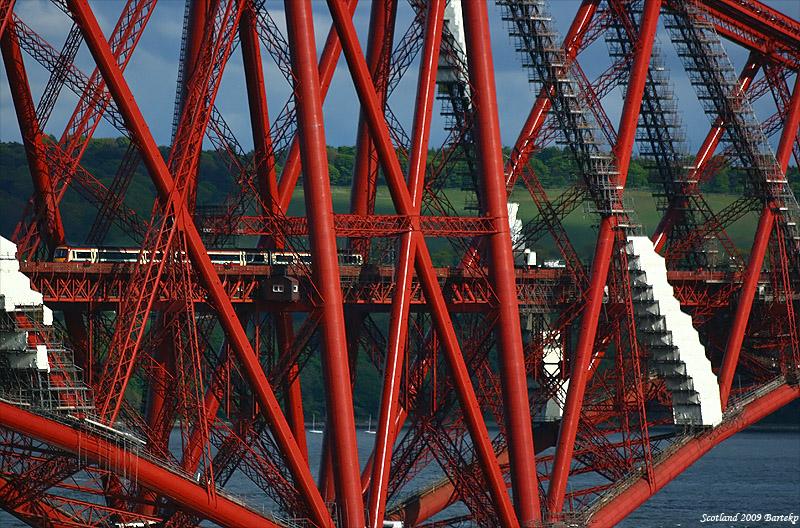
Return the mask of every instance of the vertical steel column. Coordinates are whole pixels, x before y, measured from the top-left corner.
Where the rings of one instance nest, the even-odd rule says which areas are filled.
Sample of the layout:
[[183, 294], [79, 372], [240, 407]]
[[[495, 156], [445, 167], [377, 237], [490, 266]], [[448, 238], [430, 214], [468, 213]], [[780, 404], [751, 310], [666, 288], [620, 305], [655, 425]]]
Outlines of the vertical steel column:
[[[189, 15], [189, 26], [187, 30], [187, 40], [181, 75], [182, 83], [180, 95], [180, 114], [182, 114], [187, 93], [187, 88], [190, 84], [201, 59], [199, 55], [204, 37], [212, 0], [186, 0], [190, 2]], [[196, 167], [189, 176], [191, 178], [191, 182], [187, 189], [187, 205], [190, 212], [195, 210], [197, 184], [200, 170]]]
[[[285, 404], [288, 422], [294, 434], [297, 445], [308, 463], [308, 452], [302, 398], [302, 390], [299, 372], [299, 367], [295, 362], [290, 369], [288, 375], [290, 380], [285, 381]], [[288, 354], [294, 339], [294, 332], [291, 313], [281, 312], [276, 315], [278, 345], [283, 354]]]
[[[372, 2], [366, 57], [372, 78], [381, 101], [385, 106], [387, 77], [389, 72], [388, 63], [391, 56], [397, 5], [396, 0]], [[360, 115], [358, 127], [356, 147], [356, 158], [351, 189], [351, 213], [363, 215], [371, 213], [369, 204], [374, 202], [374, 195], [376, 191], [377, 161], [374, 154], [374, 147], [363, 115]], [[366, 240], [358, 243], [355, 250], [364, 253], [370, 245]], [[379, 76], [383, 77], [380, 81]]]
[[[523, 169], [528, 163], [535, 148], [535, 143], [551, 107], [550, 94], [553, 87], [548, 85], [541, 88], [519, 133], [505, 167], [505, 179], [506, 190], [509, 195]], [[575, 60], [585, 34], [588, 30], [601, 0], [584, 0], [578, 10], [563, 41], [563, 46], [568, 61]], [[465, 269], [471, 267], [477, 262], [479, 247], [479, 239], [474, 239], [458, 266]]]
[[40, 217], [39, 228], [51, 252], [58, 245], [64, 243], [64, 229], [48, 166], [45, 162], [45, 149], [36, 113], [36, 108], [31, 95], [27, 76], [13, 20], [8, 20], [7, 28], [0, 39], [0, 46], [14, 106], [35, 190], [36, 213]]
[[[329, 31], [323, 51], [320, 57], [318, 69], [319, 71], [321, 96], [324, 101], [331, 83], [341, 51], [341, 47], [338, 35], [333, 25]], [[295, 136], [286, 159], [279, 183], [280, 205], [282, 210], [287, 210], [301, 170], [299, 146], [297, 136]], [[350, 17], [354, 15], [358, 0], [349, 0], [347, 9]]]
[[[719, 374], [720, 396], [723, 409], [727, 406], [731, 388], [754, 298], [764, 259], [776, 217], [775, 209], [777, 205], [769, 199], [765, 204], [759, 222], [744, 277], [743, 283]], [[800, 121], [800, 73], [795, 78], [795, 84], [790, 104], [786, 111], [784, 126], [776, 155], [776, 159], [782, 173], [785, 175], [792, 152], [792, 146]]]
[[185, 50], [185, 56], [182, 65], [182, 74], [181, 99], [180, 110], [183, 111], [183, 105], [187, 92], [186, 88], [190, 83], [198, 64], [199, 54], [204, 36], [204, 30], [206, 25], [211, 0], [186, 0], [190, 2], [189, 13], [189, 26], [187, 29], [187, 46]]
[[[262, 204], [265, 209], [262, 213], [266, 216], [272, 216], [278, 209], [278, 190], [276, 168], [270, 126], [268, 106], [265, 91], [265, 85], [261, 59], [259, 36], [253, 5], [247, 5], [243, 10], [239, 30], [249, 107], [251, 127], [254, 144], [258, 189]], [[287, 409], [287, 419], [294, 433], [295, 439], [306, 460], [308, 459], [303, 412], [301, 383], [296, 364], [290, 372], [291, 381], [285, 384], [285, 401]], [[278, 329], [279, 348], [285, 351], [291, 342], [293, 333], [291, 315], [285, 312], [274, 314]], [[259, 247], [283, 248], [283, 239], [263, 236], [259, 241]]]
[[[401, 236], [399, 260], [395, 275], [396, 288], [391, 311], [387, 354], [384, 369], [383, 388], [372, 465], [372, 474], [368, 505], [370, 528], [382, 528], [384, 519], [393, 446], [397, 435], [396, 418], [407, 336], [413, 269], [416, 251], [415, 239], [408, 231]], [[436, 83], [446, 0], [430, 0], [427, 5], [425, 38], [418, 82], [412, 137], [412, 149], [409, 165], [408, 186], [415, 214], [419, 214], [427, 158], [432, 110], [436, 89]]]
[[421, 230], [419, 216], [414, 214], [413, 203], [395, 150], [392, 144], [385, 118], [382, 114], [379, 100], [372, 85], [366, 64], [351, 17], [343, 0], [327, 0], [361, 105], [365, 113], [397, 213], [409, 219], [417, 250], [415, 268], [432, 315], [445, 355], [479, 464], [486, 479], [488, 490], [494, 502], [501, 524], [507, 527], [514, 527], [518, 525], [481, 411], [458, 341], [432, 261]]
[[365, 524], [360, 484], [360, 471], [358, 457], [342, 299], [325, 138], [319, 75], [316, 62], [313, 16], [310, 0], [285, 0], [285, 6], [293, 70], [296, 77], [295, 86], [298, 115], [298, 132], [302, 162], [304, 190], [312, 251], [313, 275], [322, 301], [323, 366], [328, 414], [326, 428], [330, 431], [337, 501], [344, 527], [362, 528]]
[[[182, 208], [178, 215], [179, 226], [185, 233], [188, 255], [209, 295], [210, 304], [214, 307], [227, 337], [240, 362], [278, 445], [315, 522], [322, 526], [332, 526], [332, 520], [317, 490], [307, 465], [300, 452], [278, 402], [216, 271], [203, 244], [198, 231], [183, 203], [178, 205]], [[69, 11], [81, 28], [88, 46], [115, 102], [124, 118], [133, 140], [138, 143], [144, 162], [161, 198], [168, 201], [174, 181], [133, 96], [113, 56], [94, 15], [86, 0], [67, 0]]]
[[188, 24], [186, 32], [186, 43], [184, 51], [183, 63], [181, 65], [181, 75], [180, 98], [178, 106], [179, 116], [183, 111], [184, 104], [187, 93], [187, 87], [190, 83], [197, 66], [207, 18], [211, 0], [185, 0], [189, 3]]
[[[265, 91], [265, 85], [261, 59], [259, 36], [254, 11], [252, 4], [248, 4], [244, 9], [241, 16], [239, 30], [250, 117], [251, 128], [254, 144], [255, 167], [261, 201], [268, 211], [263, 211], [264, 214], [271, 214], [276, 203], [278, 195], [276, 170], [271, 136], [268, 106]], [[267, 241], [261, 240], [261, 246]]]
[[[149, 442], [147, 448], [155, 452], [161, 451], [168, 442], [172, 423], [163, 423], [162, 417], [167, 399], [167, 393], [165, 389], [168, 384], [166, 377], [166, 371], [174, 372], [174, 342], [167, 335], [158, 347], [156, 356], [154, 360], [161, 368], [157, 370], [149, 381], [147, 409], [145, 418], [156, 445]], [[156, 490], [142, 489], [139, 496], [142, 501], [138, 506], [137, 512], [147, 515], [154, 515], [156, 511], [156, 504], [158, 497]], [[172, 316], [161, 313], [158, 332], [165, 332], [165, 327], [169, 325]]]
[[[712, 157], [722, 138], [725, 131], [725, 124], [722, 117], [717, 117], [695, 157], [692, 170], [687, 179], [697, 181], [699, 177]], [[681, 212], [679, 208], [670, 207], [660, 221], [651, 238], [653, 240], [655, 249], [659, 252], [663, 249], [672, 228], [680, 219]], [[739, 77], [738, 84], [738, 94], [744, 94], [750, 87], [761, 66], [761, 59], [752, 52]]]
[[11, 19], [13, 15], [14, 0], [0, 0], [0, 37], [2, 37], [5, 31], [7, 26]]
[[469, 74], [476, 114], [476, 128], [479, 157], [479, 169], [482, 174], [484, 214], [493, 220], [494, 233], [488, 237], [490, 250], [489, 269], [490, 279], [497, 296], [499, 356], [506, 431], [508, 441], [513, 494], [515, 509], [521, 526], [531, 526], [541, 519], [532, 426], [528, 396], [527, 377], [516, 288], [513, 252], [508, 216], [502, 145], [499, 124], [487, 7], [485, 2], [463, 2]]
[[[603, 295], [614, 245], [616, 225], [616, 216], [610, 215], [602, 218], [592, 265], [589, 289], [586, 294], [587, 301], [582, 316], [579, 338], [571, 368], [570, 381], [559, 435], [548, 493], [548, 510], [552, 513], [562, 512], [567, 482], [569, 476], [575, 439], [596, 336]], [[643, 12], [640, 31], [620, 122], [617, 144], [614, 149], [619, 177], [618, 186], [624, 188], [627, 176], [647, 73], [662, 0], [646, 0]]]
[[192, 511], [223, 526], [264, 526], [272, 528], [279, 528], [278, 524], [221, 495], [217, 495], [211, 501], [206, 488], [189, 479], [162, 467], [146, 458], [140, 457], [116, 444], [97, 436], [86, 433], [0, 401], [0, 425], [81, 456], [85, 460], [96, 463], [118, 474], [135, 475], [140, 483], [149, 488], [161, 490], [168, 497]]
[[[397, 10], [397, 0], [384, 0], [372, 3], [367, 44], [367, 61], [373, 82], [384, 106], [386, 101], [386, 91]], [[350, 197], [350, 210], [352, 214], [361, 215], [373, 214], [378, 170], [378, 165], [373, 144], [362, 113], [359, 118], [356, 145], [356, 155]], [[360, 333], [366, 314], [357, 310], [349, 310], [346, 316], [349, 338], [349, 349], [352, 362], [357, 361]], [[350, 249], [367, 259], [372, 241], [368, 238], [350, 238]]]

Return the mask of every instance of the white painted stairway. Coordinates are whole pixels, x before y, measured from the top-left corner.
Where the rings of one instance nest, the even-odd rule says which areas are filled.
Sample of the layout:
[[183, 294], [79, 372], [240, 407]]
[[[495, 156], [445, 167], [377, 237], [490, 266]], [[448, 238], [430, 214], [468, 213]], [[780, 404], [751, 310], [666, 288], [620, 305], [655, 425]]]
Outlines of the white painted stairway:
[[667, 279], [667, 272], [664, 259], [656, 252], [649, 238], [641, 236], [629, 236], [627, 249], [629, 269], [639, 338], [650, 350], [650, 368], [659, 376], [663, 378], [672, 396], [674, 423], [679, 425], [712, 426], [719, 424], [722, 419], [718, 382], [690, 316], [683, 312]]

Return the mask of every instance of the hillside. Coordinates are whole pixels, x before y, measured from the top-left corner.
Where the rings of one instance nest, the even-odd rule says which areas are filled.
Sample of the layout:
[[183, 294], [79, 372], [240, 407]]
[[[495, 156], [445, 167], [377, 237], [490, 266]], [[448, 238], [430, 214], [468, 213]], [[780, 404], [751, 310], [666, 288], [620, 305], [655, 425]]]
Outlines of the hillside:
[[[0, 233], [11, 234], [32, 189], [25, 156], [21, 143], [0, 143], [0, 220]], [[199, 206], [216, 205], [235, 189], [229, 176], [223, 160], [212, 151], [203, 151], [201, 158], [197, 202]], [[125, 138], [91, 140], [82, 159], [82, 165], [106, 185], [110, 184], [128, 145]], [[530, 164], [552, 196], [574, 180], [575, 166], [569, 153], [556, 148], [547, 148], [538, 153]], [[329, 147], [328, 152], [330, 177], [333, 188], [335, 210], [343, 212], [348, 210], [349, 192], [355, 158], [355, 147]], [[657, 189], [657, 185], [648, 179], [648, 169], [642, 160], [633, 158], [628, 180], [629, 196], [633, 198], [641, 221], [645, 227], [653, 227], [658, 217], [649, 190]], [[88, 208], [70, 189], [61, 204], [68, 240], [72, 243], [81, 243], [93, 221], [94, 210]], [[154, 198], [154, 188], [140, 163], [125, 198], [125, 203], [147, 218]], [[705, 190], [716, 194], [709, 198], [713, 206], [722, 206], [732, 199], [725, 194], [735, 195], [741, 193], [741, 179], [736, 170], [726, 168]], [[451, 174], [445, 185], [448, 198], [457, 207], [463, 206], [464, 200], [459, 176]], [[522, 202], [521, 214], [524, 219], [533, 215], [535, 210], [525, 191], [520, 188], [514, 193], [514, 199]], [[391, 212], [391, 203], [384, 188], [377, 197], [376, 206], [380, 212]], [[295, 194], [296, 199], [289, 210], [289, 214], [300, 214], [302, 210], [302, 190], [301, 186]], [[565, 222], [577, 228], [586, 227], [588, 222], [574, 215]], [[121, 232], [111, 231], [110, 242], [124, 243]], [[578, 248], [592, 250], [579, 241], [575, 241]], [[162, 155], [167, 156], [169, 151], [162, 146]], [[430, 158], [436, 157], [436, 151], [431, 151]]]
[[[10, 236], [32, 191], [32, 187], [23, 146], [17, 143], [0, 143], [0, 235]], [[638, 220], [646, 232], [651, 232], [661, 216], [651, 192], [657, 185], [648, 179], [646, 164], [641, 159], [633, 159], [626, 196], [633, 200]], [[217, 205], [228, 194], [235, 191], [235, 185], [229, 178], [222, 160], [213, 151], [205, 151], [201, 156], [198, 206]], [[572, 181], [575, 168], [569, 153], [549, 147], [536, 155], [531, 164], [548, 190], [549, 196], [556, 196]], [[125, 139], [97, 139], [90, 142], [82, 161], [83, 166], [107, 185], [111, 182], [128, 145]], [[354, 147], [330, 147], [328, 151], [329, 163], [335, 212], [345, 212], [349, 209], [350, 186], [355, 156]], [[61, 204], [69, 243], [81, 244], [94, 219], [95, 211], [84, 203], [73, 191], [69, 191]], [[369, 414], [376, 416], [380, 385], [377, 371], [362, 357], [357, 364], [356, 413], [364, 421]], [[591, 258], [596, 234], [596, 218], [579, 208], [564, 220], [564, 224], [579, 255], [587, 261]], [[705, 186], [706, 198], [713, 209], [718, 210], [736, 199], [742, 189], [740, 176], [736, 170], [725, 168], [715, 182]], [[155, 191], [141, 164], [133, 177], [125, 202], [144, 217], [149, 217]], [[313, 357], [304, 372], [304, 391], [308, 412], [324, 413], [324, 395], [321, 379], [321, 367], [318, 357]], [[736, 244], [747, 254], [757, 219], [754, 215], [749, 215], [730, 227], [729, 233]], [[445, 193], [450, 202], [462, 212], [467, 196], [456, 176], [447, 181]], [[520, 215], [524, 221], [535, 216], [536, 209], [527, 191], [518, 186], [511, 199], [521, 203]], [[432, 240], [431, 251], [439, 261], [453, 260], [454, 256], [445, 241]], [[381, 213], [393, 212], [390, 196], [384, 185], [376, 196], [376, 210]], [[289, 214], [303, 214], [303, 191], [300, 185], [289, 209]], [[536, 249], [543, 258], [558, 256], [555, 247], [544, 239]], [[131, 244], [130, 240], [118, 230], [112, 230], [107, 241], [113, 244]], [[793, 167], [791, 177], [799, 194], [797, 168]], [[784, 422], [795, 413], [785, 412], [778, 421]], [[167, 156], [167, 149], [162, 147], [162, 155]]]

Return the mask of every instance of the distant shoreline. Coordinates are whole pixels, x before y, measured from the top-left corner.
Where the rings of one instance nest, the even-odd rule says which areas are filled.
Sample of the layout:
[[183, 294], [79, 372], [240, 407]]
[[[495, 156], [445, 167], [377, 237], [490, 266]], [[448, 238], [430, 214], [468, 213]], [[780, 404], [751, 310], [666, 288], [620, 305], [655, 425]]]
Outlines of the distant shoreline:
[[745, 429], [741, 432], [787, 432], [800, 433], [800, 424], [756, 424]]

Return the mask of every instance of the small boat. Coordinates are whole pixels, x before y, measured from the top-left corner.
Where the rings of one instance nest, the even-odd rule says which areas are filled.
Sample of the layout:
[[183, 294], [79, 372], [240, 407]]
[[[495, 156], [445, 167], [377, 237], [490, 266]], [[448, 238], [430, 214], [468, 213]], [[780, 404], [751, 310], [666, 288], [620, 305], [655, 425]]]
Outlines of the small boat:
[[310, 430], [308, 431], [311, 433], [318, 434], [322, 434], [324, 431], [321, 429], [317, 429], [316, 422], [316, 413], [313, 414], [312, 422], [312, 426]]
[[371, 415], [369, 415], [368, 424], [367, 428], [365, 432], [368, 434], [376, 434], [376, 431], [371, 429]]

